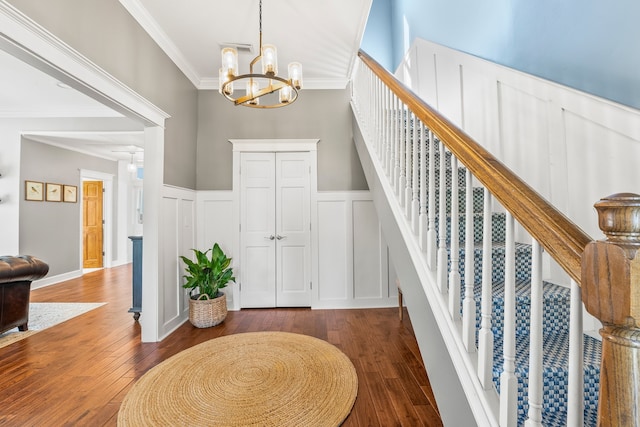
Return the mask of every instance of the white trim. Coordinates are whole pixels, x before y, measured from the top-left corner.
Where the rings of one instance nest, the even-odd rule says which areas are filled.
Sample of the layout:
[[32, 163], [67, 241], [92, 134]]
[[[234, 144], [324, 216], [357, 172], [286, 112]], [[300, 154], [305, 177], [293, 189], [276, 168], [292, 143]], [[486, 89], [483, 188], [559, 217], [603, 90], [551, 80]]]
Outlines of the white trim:
[[[114, 175], [96, 171], [80, 169], [80, 181], [95, 180], [102, 181], [104, 190], [103, 199], [103, 218], [104, 222], [103, 231], [103, 247], [104, 251], [103, 260], [103, 268], [111, 268], [113, 259], [112, 239], [113, 227], [113, 181]], [[80, 224], [80, 231], [79, 235], [80, 239], [79, 245], [80, 249], [80, 266], [83, 267], [83, 222], [81, 219]], [[79, 200], [83, 201], [83, 186], [79, 187]], [[83, 203], [81, 202], [78, 207], [80, 210], [80, 218], [83, 218]]]
[[320, 139], [229, 139], [229, 142], [233, 144], [234, 157], [236, 152], [275, 152], [298, 151], [298, 152], [307, 151], [313, 152], [317, 151], [317, 145]]
[[162, 275], [162, 268], [160, 264], [162, 239], [160, 232], [160, 212], [163, 190], [164, 160], [164, 130], [159, 127], [145, 127], [145, 147], [143, 193], [144, 214], [143, 227], [143, 267], [142, 300], [143, 313], [139, 319], [141, 326], [141, 342], [157, 342], [164, 338], [166, 334], [160, 335], [161, 322], [159, 316], [159, 305], [160, 279]]
[[37, 280], [33, 281], [31, 285], [31, 290], [37, 289], [49, 286], [69, 280], [81, 277], [83, 273], [82, 274], [82, 269], [80, 269], [53, 276], [48, 276], [44, 278]]
[[87, 107], [68, 109], [57, 106], [55, 112], [42, 109], [35, 108], [28, 110], [27, 109], [19, 111], [0, 111], [0, 119], [19, 119], [24, 118], [29, 119], [34, 117], [43, 118], [74, 118], [117, 117], [122, 117], [122, 114], [112, 109], [97, 106], [93, 107]]
[[135, 117], [142, 120], [148, 125], [164, 126], [165, 120], [171, 116], [163, 111], [109, 74], [14, 7], [3, 0], [0, 4], [0, 48], [40, 70], [58, 79], [62, 82], [110, 107], [128, 117]]
[[[192, 83], [195, 87], [200, 88], [201, 83], [201, 79], [198, 75], [193, 67], [153, 18], [142, 4], [137, 0], [119, 0], [122, 5], [132, 16], [138, 23], [160, 47]], [[217, 82], [215, 88], [218, 89]]]

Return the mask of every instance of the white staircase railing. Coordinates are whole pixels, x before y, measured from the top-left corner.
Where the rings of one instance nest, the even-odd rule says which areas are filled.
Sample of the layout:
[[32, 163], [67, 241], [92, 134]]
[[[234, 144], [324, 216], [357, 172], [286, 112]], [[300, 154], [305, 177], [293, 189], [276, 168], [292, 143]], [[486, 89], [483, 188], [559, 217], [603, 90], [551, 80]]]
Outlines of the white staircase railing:
[[[387, 202], [397, 204], [423, 255], [422, 261], [433, 276], [433, 282], [445, 303], [430, 306], [448, 308], [441, 314], [451, 317], [456, 343], [447, 345], [450, 352], [462, 352], [451, 359], [471, 361], [455, 366], [459, 372], [475, 365], [475, 373], [461, 376], [474, 378], [471, 383], [463, 383], [467, 397], [472, 400], [481, 389], [499, 396], [493, 381], [494, 360], [501, 359], [503, 368], [500, 379], [499, 410], [486, 403], [484, 410], [493, 425], [518, 426], [518, 386], [516, 372], [516, 278], [520, 273], [517, 261], [516, 227], [530, 228], [514, 219], [510, 208], [506, 207], [484, 186], [481, 252], [476, 252], [478, 220], [474, 214], [474, 183], [484, 184], [486, 176], [473, 175], [467, 159], [458, 157], [446, 145], [448, 136], [420, 118], [424, 112], [413, 110], [366, 65], [360, 62], [355, 72], [352, 105], [368, 149], [395, 193], [395, 199]], [[526, 426], [543, 426], [543, 317], [542, 244], [532, 238], [532, 262], [524, 267], [531, 270], [531, 311], [529, 320], [530, 336], [527, 382], [528, 386]], [[574, 281], [571, 287], [571, 336], [568, 415], [564, 414], [567, 426], [583, 426], [582, 331], [580, 289]], [[504, 246], [504, 313], [501, 355], [494, 355], [493, 308], [493, 272], [496, 261], [493, 249], [492, 218], [496, 212], [506, 212], [506, 240]], [[476, 265], [481, 262], [481, 290], [478, 301], [474, 288]], [[459, 187], [459, 165], [464, 167], [464, 186]], [[478, 326], [476, 306], [480, 307], [480, 321]], [[460, 193], [464, 191], [464, 203], [459, 203]], [[460, 256], [460, 241], [463, 249], [464, 261]], [[481, 261], [475, 259], [475, 252], [481, 254]], [[447, 176], [450, 170], [449, 186]]]

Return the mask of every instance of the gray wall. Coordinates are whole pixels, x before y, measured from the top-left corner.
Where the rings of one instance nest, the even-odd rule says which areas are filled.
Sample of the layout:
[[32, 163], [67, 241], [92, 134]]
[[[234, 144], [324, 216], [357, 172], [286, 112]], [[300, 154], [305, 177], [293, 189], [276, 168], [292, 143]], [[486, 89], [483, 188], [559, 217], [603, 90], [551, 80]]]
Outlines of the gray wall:
[[[76, 203], [33, 201], [24, 201], [24, 186], [22, 186], [20, 196], [19, 250], [21, 254], [30, 254], [45, 260], [50, 266], [49, 276], [75, 271], [82, 268], [80, 264], [80, 249], [81, 199]], [[23, 139], [21, 146], [20, 183], [29, 180], [78, 186], [78, 199], [81, 186], [79, 169], [85, 169], [114, 175], [113, 218], [117, 218], [117, 162], [103, 159]], [[114, 259], [117, 258], [117, 247], [116, 243], [117, 224], [114, 223], [112, 243]]]
[[353, 141], [349, 90], [303, 90], [295, 103], [286, 107], [274, 109], [257, 109], [235, 106], [216, 91], [200, 91], [198, 111], [199, 117], [197, 153], [197, 190], [232, 190], [232, 145], [227, 141], [231, 139], [267, 139], [272, 138], [293, 139], [298, 138], [307, 139], [318, 138], [318, 191], [335, 191], [364, 190], [368, 188]]
[[164, 167], [164, 183], [194, 189], [196, 184], [195, 167], [197, 123], [197, 90], [117, 0], [27, 0], [9, 0], [10, 3], [58, 37], [170, 115], [166, 123]]

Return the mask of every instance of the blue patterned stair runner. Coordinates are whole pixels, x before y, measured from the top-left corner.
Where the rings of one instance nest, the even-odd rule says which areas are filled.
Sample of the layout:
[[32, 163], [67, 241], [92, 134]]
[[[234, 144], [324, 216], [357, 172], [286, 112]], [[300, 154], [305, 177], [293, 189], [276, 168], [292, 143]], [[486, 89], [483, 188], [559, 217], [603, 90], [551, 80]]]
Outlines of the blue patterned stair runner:
[[[567, 406], [570, 304], [569, 288], [544, 281], [543, 290], [543, 425], [550, 427], [566, 426]], [[529, 335], [531, 248], [528, 244], [516, 243], [516, 376], [518, 380], [518, 425], [523, 426], [527, 417], [528, 405]], [[503, 370], [503, 330], [504, 308], [505, 213], [492, 213], [492, 265], [493, 303], [492, 330], [494, 334], [494, 354], [493, 381], [498, 392], [500, 387], [500, 375]], [[584, 334], [584, 426], [596, 426], [597, 408], [599, 385], [601, 344], [597, 339]], [[483, 189], [473, 188], [474, 228], [474, 292], [476, 304], [476, 323], [480, 326], [480, 304], [482, 268]], [[464, 299], [465, 229], [465, 217], [461, 214], [459, 220], [459, 257], [461, 277], [461, 300]], [[466, 192], [464, 186], [466, 177], [464, 168], [459, 168], [458, 173], [460, 213], [464, 212]], [[449, 246], [451, 239], [451, 217], [446, 217], [446, 241]], [[450, 189], [446, 196], [446, 213], [450, 215]], [[451, 170], [449, 166], [446, 172], [447, 187], [451, 185]], [[439, 190], [436, 190], [435, 205], [439, 205]], [[439, 166], [439, 153], [436, 154], [436, 168]], [[439, 173], [436, 169], [435, 177], [439, 185]], [[440, 223], [436, 218], [436, 228]]]

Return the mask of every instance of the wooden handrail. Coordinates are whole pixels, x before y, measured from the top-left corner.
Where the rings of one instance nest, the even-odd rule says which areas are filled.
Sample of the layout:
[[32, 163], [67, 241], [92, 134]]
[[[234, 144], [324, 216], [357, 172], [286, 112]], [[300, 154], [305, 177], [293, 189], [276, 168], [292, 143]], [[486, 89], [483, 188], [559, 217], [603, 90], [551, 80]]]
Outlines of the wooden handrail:
[[472, 173], [555, 260], [577, 283], [581, 284], [581, 260], [585, 248], [593, 239], [533, 189], [524, 182], [514, 173], [463, 131], [427, 104], [368, 55], [360, 49], [358, 56], [382, 81], [443, 143]]

